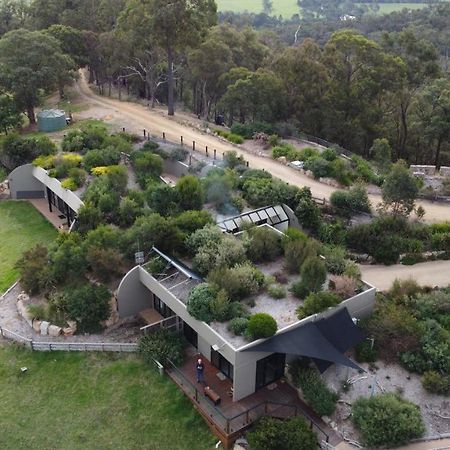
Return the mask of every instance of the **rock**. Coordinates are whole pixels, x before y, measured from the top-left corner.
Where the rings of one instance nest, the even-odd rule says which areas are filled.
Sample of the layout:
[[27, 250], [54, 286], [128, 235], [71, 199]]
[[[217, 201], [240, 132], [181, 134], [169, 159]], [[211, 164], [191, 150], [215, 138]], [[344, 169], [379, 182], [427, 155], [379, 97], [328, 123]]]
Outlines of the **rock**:
[[49, 325], [48, 330], [48, 335], [54, 337], [56, 337], [60, 335], [62, 330], [61, 327], [54, 325]]
[[48, 329], [50, 325], [50, 323], [46, 321], [42, 321], [40, 327], [40, 331], [41, 335], [47, 335], [48, 333]]
[[30, 297], [23, 291], [18, 295], [17, 300], [17, 301], [28, 302], [30, 299]]
[[327, 416], [322, 416], [321, 418], [326, 424], [330, 424], [331, 420], [331, 418]]
[[67, 323], [69, 327], [75, 329], [75, 330], [77, 329], [77, 325], [76, 321], [72, 321], [68, 320]]
[[30, 327], [32, 327], [33, 317], [29, 314], [27, 306], [22, 299], [21, 299], [17, 301], [17, 309], [20, 316], [28, 323]]
[[41, 321], [39, 320], [33, 320], [32, 326], [34, 331], [36, 331], [38, 334], [40, 331]]
[[287, 164], [287, 160], [285, 156], [280, 156], [282, 157], [277, 158], [278, 161], [283, 164]]
[[70, 327], [67, 327], [62, 329], [62, 332], [64, 336], [72, 336], [74, 335], [76, 330]]

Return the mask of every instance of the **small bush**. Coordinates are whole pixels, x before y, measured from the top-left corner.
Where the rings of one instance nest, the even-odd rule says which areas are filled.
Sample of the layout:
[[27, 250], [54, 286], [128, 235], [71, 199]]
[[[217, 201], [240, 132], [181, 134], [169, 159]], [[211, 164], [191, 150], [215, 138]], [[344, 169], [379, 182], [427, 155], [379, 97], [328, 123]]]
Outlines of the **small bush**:
[[193, 288], [189, 294], [187, 305], [187, 311], [190, 315], [199, 320], [209, 323], [214, 320], [213, 313], [211, 309], [211, 302], [216, 298], [216, 292], [206, 283], [202, 283]]
[[72, 191], [76, 191], [78, 187], [76, 181], [72, 178], [65, 178], [61, 183], [61, 187]]
[[247, 331], [249, 319], [242, 317], [236, 317], [230, 321], [227, 328], [237, 336], [244, 335]]
[[244, 141], [243, 137], [239, 135], [231, 133], [226, 137], [226, 139], [235, 144], [242, 144]]
[[359, 344], [355, 348], [355, 358], [357, 362], [361, 363], [365, 362], [372, 363], [376, 361], [378, 356], [375, 348], [370, 340], [365, 340]]
[[409, 278], [404, 280], [395, 279], [388, 293], [391, 298], [396, 301], [404, 300], [405, 297], [410, 298], [414, 297], [422, 291], [421, 287], [413, 278]]
[[325, 282], [327, 273], [326, 268], [325, 262], [321, 258], [317, 257], [307, 257], [301, 267], [300, 273], [302, 282], [310, 291], [315, 292], [320, 291], [322, 287]]
[[330, 291], [336, 294], [342, 299], [347, 299], [355, 295], [358, 288], [358, 284], [356, 279], [351, 277], [345, 276], [330, 276], [329, 287]]
[[339, 304], [341, 300], [338, 295], [327, 291], [323, 291], [316, 293], [310, 293], [304, 301], [304, 305], [297, 308], [297, 314], [299, 319], [302, 319], [311, 315], [319, 313], [326, 310], [330, 307], [333, 307]]
[[275, 418], [268, 417], [264, 417], [259, 420], [256, 425], [247, 435], [248, 442], [253, 450], [309, 450], [317, 448], [317, 437], [309, 427], [306, 421], [302, 417], [298, 416], [283, 421]]
[[346, 217], [350, 217], [353, 214], [361, 212], [370, 213], [371, 208], [367, 193], [364, 187], [360, 186], [356, 186], [347, 191], [340, 191], [340, 190], [333, 192], [330, 198], [331, 203], [338, 213]]
[[248, 332], [251, 338], [254, 339], [267, 338], [275, 334], [277, 330], [277, 324], [275, 320], [271, 315], [264, 313], [259, 313], [251, 316], [248, 322]]
[[406, 443], [415, 438], [421, 437], [424, 433], [425, 429], [418, 406], [394, 394], [383, 394], [367, 398], [361, 397], [353, 404], [352, 411], [352, 420], [361, 433], [364, 445], [369, 447], [390, 446], [398, 446]]
[[264, 227], [254, 227], [247, 232], [249, 239], [247, 245], [247, 254], [250, 260], [255, 263], [265, 261], [274, 261], [277, 257], [281, 255], [281, 238], [279, 234], [267, 227], [263, 226]]
[[45, 320], [48, 316], [48, 312], [46, 306], [42, 304], [30, 304], [27, 309], [29, 314], [32, 318], [34, 320]]
[[335, 411], [338, 395], [329, 389], [319, 374], [315, 370], [308, 368], [299, 368], [297, 373], [294, 377], [294, 382], [301, 390], [306, 401], [319, 416], [330, 416]]
[[139, 351], [145, 361], [154, 366], [155, 360], [159, 362], [163, 365], [167, 365], [168, 359], [176, 365], [182, 364], [184, 347], [183, 342], [180, 335], [171, 332], [166, 329], [161, 329], [141, 338], [139, 342]]
[[401, 258], [400, 263], [403, 265], [413, 265], [426, 261], [426, 258], [420, 254], [419, 254], [409, 253], [411, 254], [407, 254]]
[[311, 240], [291, 240], [286, 243], [284, 249], [285, 258], [284, 263], [286, 269], [291, 273], [299, 273], [302, 265], [306, 259], [317, 256], [318, 245], [315, 241]]
[[283, 286], [277, 285], [270, 285], [268, 289], [268, 293], [272, 298], [277, 299], [285, 298], [286, 296], [286, 290]]
[[438, 373], [434, 371], [428, 371], [423, 374], [422, 380], [422, 384], [424, 388], [428, 391], [439, 395], [450, 396], [450, 375], [443, 375]]

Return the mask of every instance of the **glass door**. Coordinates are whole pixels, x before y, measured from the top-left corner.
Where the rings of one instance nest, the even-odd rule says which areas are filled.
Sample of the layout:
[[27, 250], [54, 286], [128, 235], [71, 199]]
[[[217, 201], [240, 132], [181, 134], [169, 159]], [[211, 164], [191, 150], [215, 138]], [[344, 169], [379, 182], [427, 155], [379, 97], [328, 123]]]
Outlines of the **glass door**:
[[217, 351], [213, 350], [211, 346], [211, 361], [212, 365], [218, 369], [228, 378], [232, 380], [233, 380], [234, 374], [233, 375], [234, 368], [232, 364], [222, 355]]
[[285, 363], [285, 354], [275, 353], [263, 359], [262, 359], [257, 362], [256, 379], [256, 389], [259, 389], [275, 381], [280, 378], [284, 375]]

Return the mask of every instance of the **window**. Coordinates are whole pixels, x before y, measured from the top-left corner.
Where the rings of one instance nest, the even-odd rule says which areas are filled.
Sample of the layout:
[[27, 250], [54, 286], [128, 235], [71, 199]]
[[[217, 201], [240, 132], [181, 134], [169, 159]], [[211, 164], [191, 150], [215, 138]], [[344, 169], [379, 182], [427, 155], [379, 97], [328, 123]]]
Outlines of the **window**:
[[285, 367], [285, 354], [279, 353], [275, 353], [263, 359], [262, 359], [257, 362], [256, 377], [256, 389], [259, 389], [275, 381], [283, 376]]
[[167, 318], [172, 316], [175, 315], [173, 311], [160, 299], [155, 295], [154, 296], [154, 309], [160, 313], [162, 317]]
[[183, 321], [183, 333], [187, 341], [191, 344], [196, 348], [198, 348], [198, 335], [196, 331]]
[[234, 368], [232, 364], [222, 355], [218, 352], [213, 350], [211, 346], [211, 361], [212, 365], [218, 369], [227, 377], [232, 380], [233, 380], [233, 372]]

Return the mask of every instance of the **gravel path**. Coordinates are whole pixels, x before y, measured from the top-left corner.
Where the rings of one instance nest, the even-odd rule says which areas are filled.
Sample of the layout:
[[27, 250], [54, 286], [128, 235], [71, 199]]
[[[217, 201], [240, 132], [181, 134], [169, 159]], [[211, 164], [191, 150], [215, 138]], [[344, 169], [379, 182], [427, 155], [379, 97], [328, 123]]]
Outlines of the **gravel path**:
[[29, 339], [40, 342], [67, 342], [100, 343], [123, 342], [125, 343], [136, 342], [139, 335], [139, 326], [135, 323], [124, 323], [123, 326], [113, 327], [99, 334], [91, 334], [70, 336], [66, 337], [62, 336], [56, 337], [52, 337], [47, 335], [43, 336], [33, 330], [18, 314], [16, 305], [17, 297], [21, 291], [20, 283], [6, 294], [0, 297], [0, 326]]

